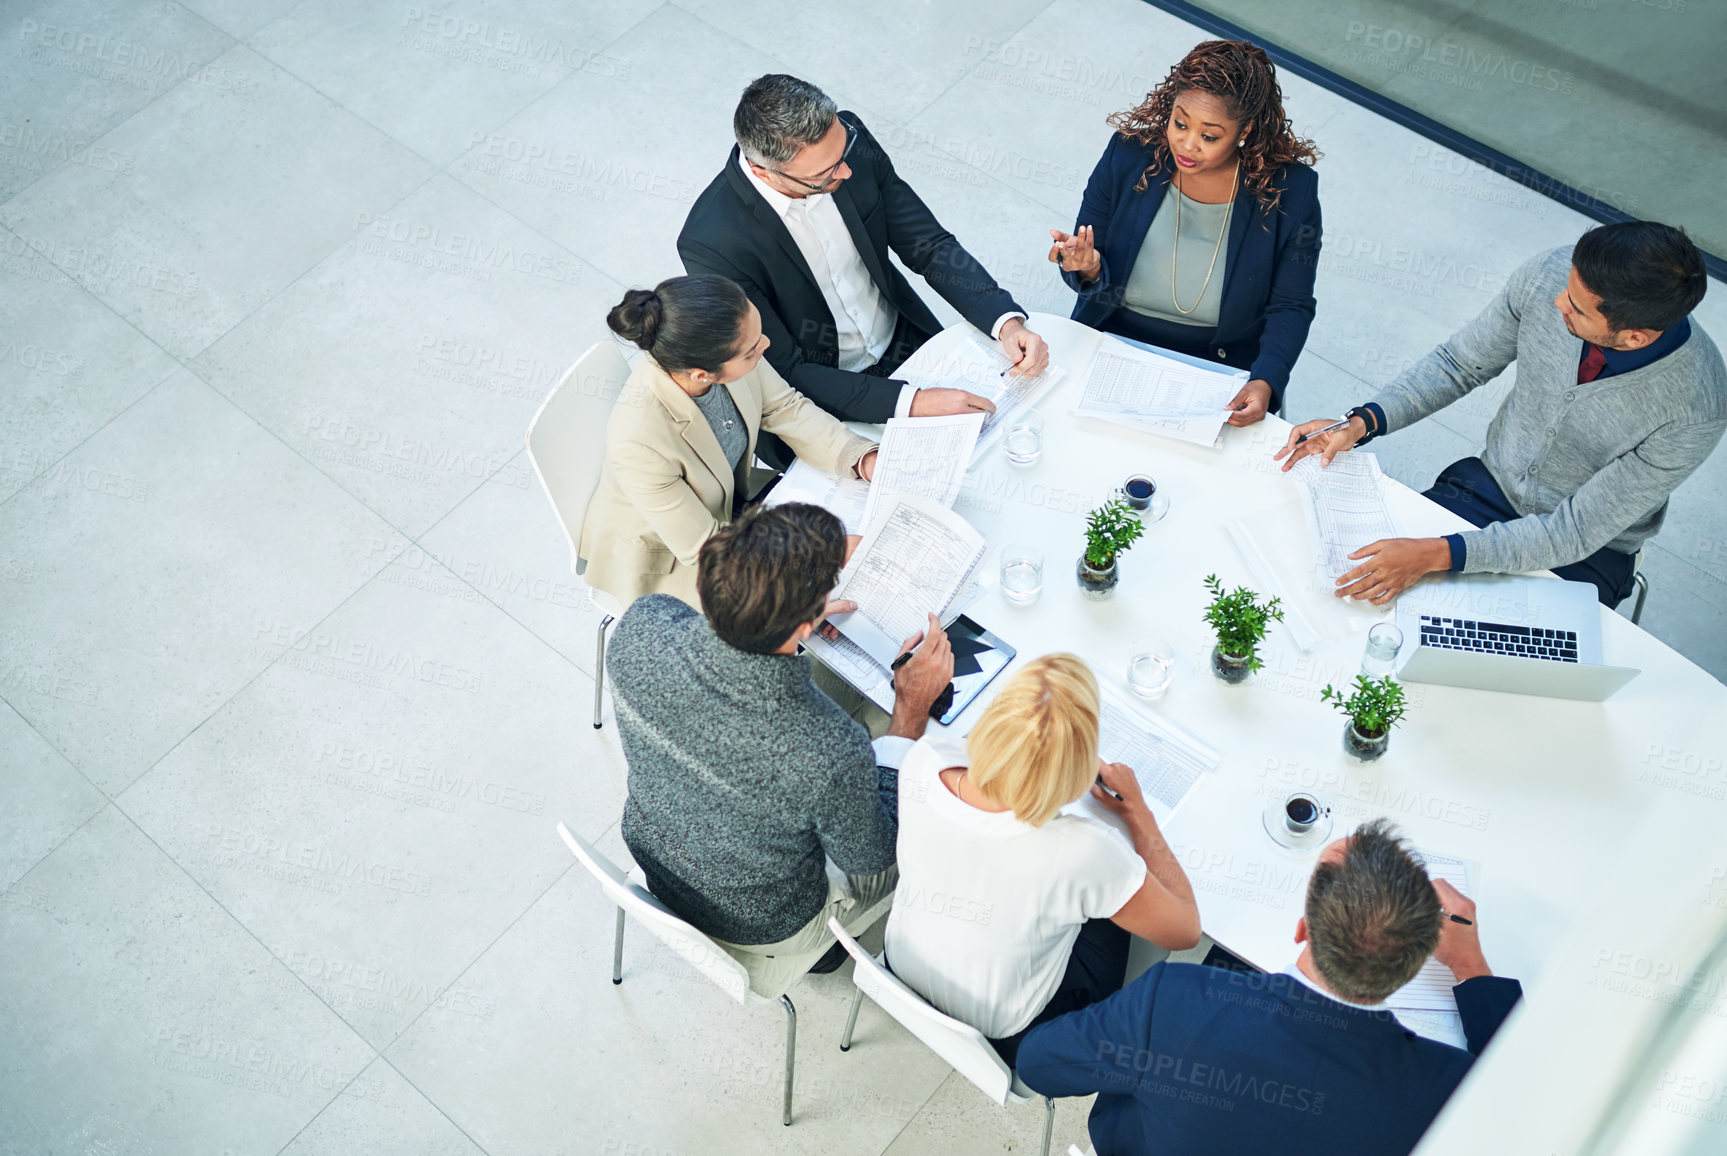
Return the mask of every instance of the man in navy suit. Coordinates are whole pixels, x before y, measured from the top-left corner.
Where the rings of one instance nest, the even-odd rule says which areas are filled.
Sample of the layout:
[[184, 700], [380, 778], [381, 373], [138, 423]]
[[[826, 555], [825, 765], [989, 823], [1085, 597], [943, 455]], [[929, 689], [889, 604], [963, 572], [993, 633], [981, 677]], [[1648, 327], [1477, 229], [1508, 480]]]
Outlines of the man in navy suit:
[[[1160, 963], [1109, 999], [1034, 1028], [1018, 1052], [1018, 1075], [1034, 1091], [1051, 1096], [1098, 1095], [1088, 1126], [1098, 1155], [1154, 1154], [1408, 1154], [1522, 994], [1518, 981], [1492, 976], [1480, 949], [1474, 904], [1442, 880], [1433, 881], [1386, 820], [1374, 820], [1324, 849], [1309, 882], [1304, 915], [1294, 936], [1304, 946], [1295, 964], [1278, 975], [1244, 973], [1192, 964]], [[1418, 1036], [1400, 1025], [1382, 1002], [1414, 976], [1430, 954], [1452, 971], [1468, 1052]]]

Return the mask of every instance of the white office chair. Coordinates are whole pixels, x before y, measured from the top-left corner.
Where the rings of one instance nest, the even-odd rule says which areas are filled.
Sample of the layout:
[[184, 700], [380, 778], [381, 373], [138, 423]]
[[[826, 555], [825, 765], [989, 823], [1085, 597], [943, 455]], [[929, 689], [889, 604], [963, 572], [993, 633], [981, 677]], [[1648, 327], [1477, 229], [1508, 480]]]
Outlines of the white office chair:
[[[527, 454], [571, 546], [571, 569], [579, 575], [583, 568], [578, 551], [585, 514], [599, 481], [609, 417], [631, 370], [615, 343], [608, 340], [593, 345], [558, 380], [530, 423], [526, 436]], [[594, 729], [602, 727], [602, 716], [606, 630], [624, 610], [618, 600], [608, 593], [589, 587], [589, 600], [603, 613], [596, 644]]]
[[[845, 929], [838, 919], [831, 916], [827, 925], [855, 962], [853, 977], [856, 989], [840, 1046], [842, 1051], [848, 1051], [862, 998], [867, 994], [874, 1002], [997, 1104], [1020, 1103], [1035, 1098], [1037, 1094], [1025, 1086], [978, 1030], [934, 1008], [890, 972], [882, 962], [868, 953]], [[1054, 1102], [1043, 1096], [1046, 1108], [1041, 1152], [1049, 1155], [1054, 1121]]]
[[[617, 907], [612, 976], [614, 986], [622, 983], [623, 934], [626, 912], [740, 1005], [755, 1005], [777, 1002], [752, 991], [744, 965], [686, 921], [669, 911], [649, 890], [638, 868], [626, 876], [617, 866], [561, 823], [556, 826], [559, 836]], [[782, 1124], [790, 1126], [796, 1039], [796, 1008], [787, 994], [780, 992], [777, 1001], [786, 1014], [785, 1071], [783, 1097]], [[825, 954], [825, 946], [809, 953], [791, 979], [799, 978]]]

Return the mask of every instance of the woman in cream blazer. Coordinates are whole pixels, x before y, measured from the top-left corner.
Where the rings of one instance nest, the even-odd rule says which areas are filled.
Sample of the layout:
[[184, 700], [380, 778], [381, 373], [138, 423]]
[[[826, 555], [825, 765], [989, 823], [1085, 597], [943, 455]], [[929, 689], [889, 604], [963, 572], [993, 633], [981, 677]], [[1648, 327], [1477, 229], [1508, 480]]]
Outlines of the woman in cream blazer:
[[[735, 283], [717, 276], [685, 276], [666, 280], [653, 290], [631, 290], [607, 318], [609, 327], [647, 352], [632, 371], [610, 418], [599, 485], [587, 511], [578, 550], [585, 581], [627, 605], [646, 593], [667, 592], [700, 609], [695, 577], [699, 548], [714, 531], [731, 520], [745, 493], [758, 435], [765, 430], [781, 437], [799, 457], [824, 470], [868, 479], [873, 472], [876, 444], [857, 435], [792, 387], [761, 357], [768, 345], [756, 308]], [[742, 453], [733, 464], [722, 445], [721, 434]], [[705, 395], [715, 389], [728, 391], [731, 405]], [[727, 422], [741, 422], [741, 436]], [[716, 413], [711, 420], [699, 398]]]

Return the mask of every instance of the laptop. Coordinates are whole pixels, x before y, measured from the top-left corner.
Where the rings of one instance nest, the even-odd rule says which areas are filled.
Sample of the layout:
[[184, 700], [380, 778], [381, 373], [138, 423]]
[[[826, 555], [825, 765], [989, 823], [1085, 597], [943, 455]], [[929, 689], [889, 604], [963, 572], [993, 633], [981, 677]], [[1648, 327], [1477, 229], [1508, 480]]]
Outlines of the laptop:
[[1412, 589], [1399, 599], [1396, 618], [1405, 640], [1399, 655], [1398, 677], [1407, 681], [1584, 701], [1604, 701], [1639, 674], [1637, 669], [1606, 665], [1602, 662], [1601, 609], [1593, 584], [1523, 576], [1467, 575]]

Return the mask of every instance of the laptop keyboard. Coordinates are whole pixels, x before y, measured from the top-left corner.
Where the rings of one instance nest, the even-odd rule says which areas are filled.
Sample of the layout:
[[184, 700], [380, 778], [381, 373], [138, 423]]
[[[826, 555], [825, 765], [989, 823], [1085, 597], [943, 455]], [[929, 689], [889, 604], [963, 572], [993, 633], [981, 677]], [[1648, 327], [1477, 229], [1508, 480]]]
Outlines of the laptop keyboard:
[[1507, 654], [1572, 663], [1578, 662], [1576, 632], [1480, 621], [1420, 615], [1420, 644], [1440, 648], [1494, 654]]

